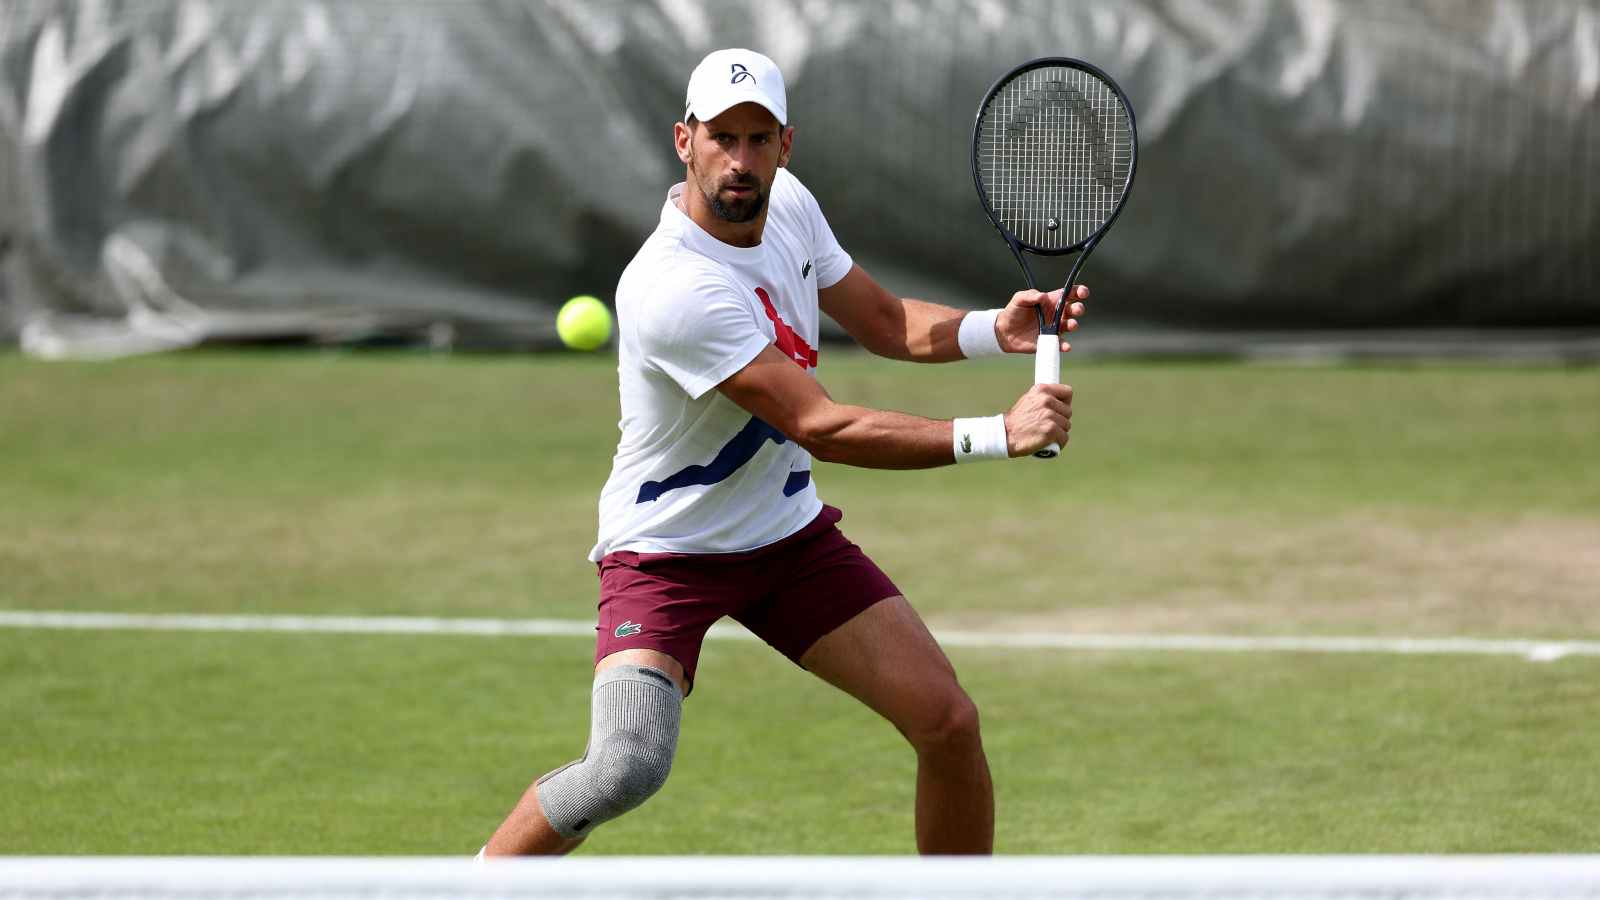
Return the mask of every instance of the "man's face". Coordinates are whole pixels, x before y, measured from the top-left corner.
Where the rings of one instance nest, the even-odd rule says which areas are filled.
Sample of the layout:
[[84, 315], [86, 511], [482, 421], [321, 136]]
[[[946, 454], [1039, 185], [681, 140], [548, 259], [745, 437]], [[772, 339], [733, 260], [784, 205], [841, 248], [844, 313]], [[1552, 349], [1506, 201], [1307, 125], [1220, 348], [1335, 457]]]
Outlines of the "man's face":
[[700, 191], [712, 213], [718, 218], [731, 223], [746, 223], [755, 220], [763, 210], [778, 167], [787, 162], [794, 129], [781, 127], [769, 111], [754, 102], [736, 105], [710, 121], [678, 125], [675, 131], [678, 154], [688, 167], [690, 186]]

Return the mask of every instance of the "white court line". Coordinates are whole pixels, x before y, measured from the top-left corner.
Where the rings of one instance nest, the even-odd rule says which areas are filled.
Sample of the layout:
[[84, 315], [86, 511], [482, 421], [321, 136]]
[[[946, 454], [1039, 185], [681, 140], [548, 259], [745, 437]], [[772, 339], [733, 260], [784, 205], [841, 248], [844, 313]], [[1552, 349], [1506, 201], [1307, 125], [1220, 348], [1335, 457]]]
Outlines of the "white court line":
[[[1048, 632], [1006, 633], [934, 629], [935, 635], [944, 646], [990, 648], [1149, 651], [1354, 653], [1413, 655], [1506, 655], [1544, 662], [1571, 656], [1600, 656], [1600, 641], [1555, 641], [1520, 639], [1425, 638], [1099, 634]], [[0, 610], [0, 627], [48, 629], [191, 631], [294, 632], [371, 634], [515, 636], [593, 636], [597, 627], [589, 621], [540, 619], [442, 618], [423, 617], [168, 614]], [[710, 629], [709, 639], [757, 640], [740, 626], [720, 624]]]
[[1153, 897], [1175, 900], [1228, 897], [1284, 900], [1477, 898], [1481, 900], [1581, 900], [1600, 896], [1600, 855], [1529, 855], [1485, 856], [1256, 856], [944, 857], [651, 857], [633, 856], [497, 859], [480, 866], [459, 858], [415, 857], [359, 858], [319, 857], [9, 857], [0, 862], [0, 897], [31, 898], [245, 898], [292, 900], [329, 897], [466, 898], [552, 897], [619, 900], [672, 897], [772, 898], [837, 897], [912, 900], [1018, 897], [1088, 900]]

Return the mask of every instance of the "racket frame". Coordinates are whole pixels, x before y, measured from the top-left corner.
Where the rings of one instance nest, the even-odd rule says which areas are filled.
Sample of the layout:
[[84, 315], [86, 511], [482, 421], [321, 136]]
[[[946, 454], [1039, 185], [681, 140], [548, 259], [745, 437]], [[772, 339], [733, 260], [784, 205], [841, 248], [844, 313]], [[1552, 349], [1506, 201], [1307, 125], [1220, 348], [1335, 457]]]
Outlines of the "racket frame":
[[[1065, 282], [1065, 289], [1053, 322], [1046, 321], [1042, 306], [1035, 308], [1041, 335], [1059, 335], [1065, 312], [1072, 302], [1069, 294], [1083, 265], [1101, 238], [1119, 216], [1131, 191], [1137, 166], [1138, 140], [1134, 109], [1120, 85], [1100, 68], [1084, 61], [1068, 57], [1040, 57], [1021, 63], [997, 79], [984, 95], [974, 119], [971, 146], [971, 169], [981, 204], [990, 221], [1005, 240], [1022, 269], [1029, 289], [1038, 290], [1036, 280], [1024, 256], [1023, 250], [1041, 256], [1061, 256], [1071, 253], [1078, 253]], [[1112, 90], [1127, 113], [1131, 153], [1128, 171], [1120, 198], [1110, 217], [1088, 236], [1072, 245], [1057, 249], [1042, 248], [1020, 239], [1002, 223], [993, 208], [979, 169], [979, 147], [984, 114], [996, 94], [1014, 79], [1029, 70], [1051, 66], [1078, 69], [1100, 80]]]

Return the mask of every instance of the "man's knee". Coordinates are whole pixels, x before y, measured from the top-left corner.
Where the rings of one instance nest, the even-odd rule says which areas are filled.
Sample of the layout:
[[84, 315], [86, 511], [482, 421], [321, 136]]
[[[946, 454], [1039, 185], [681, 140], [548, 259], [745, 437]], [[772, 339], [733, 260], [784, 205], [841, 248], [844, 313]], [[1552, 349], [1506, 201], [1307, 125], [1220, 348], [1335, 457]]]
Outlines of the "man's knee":
[[637, 807], [663, 786], [669, 773], [675, 747], [665, 742], [660, 734], [652, 735], [631, 731], [619, 731], [609, 735], [594, 754], [595, 761], [590, 788], [601, 802], [621, 812]]
[[979, 715], [976, 705], [967, 693], [957, 685], [953, 685], [939, 692], [924, 706], [914, 725], [907, 730], [907, 737], [919, 752], [934, 752], [971, 749], [981, 746]]
[[603, 670], [596, 678], [593, 696], [592, 728], [589, 747], [583, 758], [539, 780], [538, 799], [547, 819], [557, 832], [568, 838], [585, 837], [593, 828], [640, 805], [663, 786], [671, 767], [678, 736], [682, 697], [669, 675], [653, 668], [623, 665]]

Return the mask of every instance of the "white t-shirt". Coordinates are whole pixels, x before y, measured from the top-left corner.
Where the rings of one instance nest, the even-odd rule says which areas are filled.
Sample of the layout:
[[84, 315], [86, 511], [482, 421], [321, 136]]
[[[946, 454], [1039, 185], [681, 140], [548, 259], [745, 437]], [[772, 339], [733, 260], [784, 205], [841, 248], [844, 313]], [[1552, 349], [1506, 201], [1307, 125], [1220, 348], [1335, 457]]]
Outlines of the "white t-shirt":
[[726, 244], [694, 224], [675, 204], [685, 185], [670, 190], [659, 224], [621, 276], [616, 295], [622, 435], [599, 504], [599, 538], [589, 557], [595, 562], [611, 551], [719, 553], [752, 549], [778, 541], [808, 524], [822, 508], [811, 475], [812, 459], [804, 449], [714, 389], [774, 343], [813, 377], [818, 360], [818, 288], [833, 286], [849, 272], [853, 262], [837, 242], [813, 195], [788, 170], [780, 168], [772, 186], [761, 244], [747, 249]]

